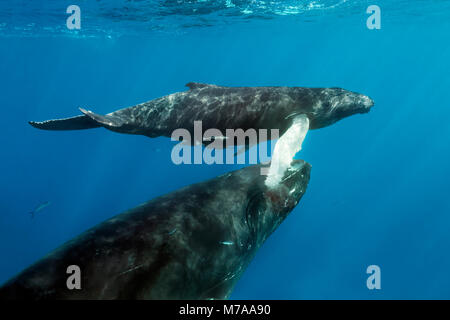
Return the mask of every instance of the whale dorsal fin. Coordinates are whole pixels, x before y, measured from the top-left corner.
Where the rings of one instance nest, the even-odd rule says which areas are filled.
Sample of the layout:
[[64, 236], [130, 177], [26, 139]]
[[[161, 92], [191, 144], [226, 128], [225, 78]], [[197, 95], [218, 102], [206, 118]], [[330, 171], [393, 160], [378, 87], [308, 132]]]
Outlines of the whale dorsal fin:
[[201, 88], [214, 86], [215, 85], [200, 83], [194, 82], [190, 82], [185, 85], [185, 86], [189, 88], [190, 90], [197, 89]]

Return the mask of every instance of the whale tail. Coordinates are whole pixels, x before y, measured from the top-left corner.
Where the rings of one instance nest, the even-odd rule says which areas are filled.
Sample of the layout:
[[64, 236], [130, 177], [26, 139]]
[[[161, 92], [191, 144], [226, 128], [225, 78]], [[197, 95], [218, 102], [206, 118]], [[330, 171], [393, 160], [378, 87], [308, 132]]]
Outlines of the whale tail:
[[79, 115], [81, 116], [70, 117], [72, 118], [55, 119], [39, 122], [29, 121], [30, 125], [36, 128], [44, 130], [80, 130], [101, 127], [102, 125], [97, 122], [90, 117], [86, 115]]
[[79, 130], [103, 127], [113, 130], [117, 128], [122, 126], [122, 122], [119, 118], [109, 115], [100, 115], [84, 109], [80, 108], [80, 111], [84, 114], [82, 115], [69, 118], [46, 120], [48, 121], [39, 122], [29, 121], [29, 124], [36, 128], [46, 130]]

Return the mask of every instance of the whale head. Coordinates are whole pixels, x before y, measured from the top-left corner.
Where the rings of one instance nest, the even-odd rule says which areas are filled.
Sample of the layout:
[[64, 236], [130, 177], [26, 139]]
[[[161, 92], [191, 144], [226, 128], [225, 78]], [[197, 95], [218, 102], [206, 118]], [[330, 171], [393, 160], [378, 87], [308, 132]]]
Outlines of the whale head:
[[310, 119], [310, 126], [312, 129], [321, 128], [332, 124], [342, 119], [355, 114], [363, 114], [369, 112], [374, 105], [374, 101], [366, 95], [339, 88], [324, 88], [320, 89], [317, 89], [315, 102], [313, 106], [313, 110]]
[[298, 203], [304, 194], [310, 177], [311, 165], [303, 160], [294, 160], [286, 170], [282, 179], [277, 186], [268, 188], [265, 193], [266, 198], [270, 201], [271, 210], [284, 219], [289, 213]]
[[246, 220], [251, 229], [257, 243], [261, 244], [282, 222], [297, 205], [306, 191], [310, 176], [311, 165], [303, 160], [293, 160], [290, 167], [286, 171], [281, 181], [274, 187], [269, 188], [264, 184], [265, 176], [260, 176], [254, 184], [253, 188], [250, 188], [248, 199], [249, 201], [246, 210]]

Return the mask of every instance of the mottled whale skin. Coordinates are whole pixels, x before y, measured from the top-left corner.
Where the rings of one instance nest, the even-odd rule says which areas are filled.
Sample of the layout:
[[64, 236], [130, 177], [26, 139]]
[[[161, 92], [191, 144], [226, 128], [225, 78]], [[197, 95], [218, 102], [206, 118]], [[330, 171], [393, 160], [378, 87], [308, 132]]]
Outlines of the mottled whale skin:
[[[208, 181], [192, 185], [152, 200], [102, 223], [65, 244], [16, 276], [0, 288], [0, 299], [225, 299], [229, 297], [234, 286], [262, 244], [296, 206], [305, 192], [309, 181], [311, 165], [301, 160], [295, 160], [276, 189], [268, 189], [264, 183], [264, 176], [260, 176], [260, 165], [252, 166], [220, 176]], [[81, 270], [81, 290], [68, 290], [66, 284], [68, 275], [66, 270], [69, 265], [78, 265]]]
[[29, 122], [36, 128], [48, 130], [74, 130], [103, 127], [116, 132], [143, 135], [150, 137], [166, 136], [171, 137], [173, 131], [179, 128], [183, 128], [193, 133], [194, 121], [202, 121], [203, 131], [211, 128], [220, 129], [224, 134], [226, 129], [279, 129], [281, 135], [290, 127], [294, 118], [299, 115], [304, 114], [309, 118], [309, 129], [321, 128], [332, 124], [343, 118], [359, 113], [367, 113], [375, 103], [367, 96], [339, 88], [268, 87], [227, 87], [207, 84], [193, 83], [188, 83], [189, 90], [175, 93], [134, 106], [122, 109], [105, 115], [101, 115], [82, 109], [83, 115], [71, 118], [51, 120], [40, 122]]

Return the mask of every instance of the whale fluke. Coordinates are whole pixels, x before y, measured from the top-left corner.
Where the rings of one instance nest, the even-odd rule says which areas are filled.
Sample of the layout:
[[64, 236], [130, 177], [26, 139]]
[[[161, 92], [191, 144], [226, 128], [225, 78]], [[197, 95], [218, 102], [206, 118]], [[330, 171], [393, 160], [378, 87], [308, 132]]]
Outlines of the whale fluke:
[[95, 121], [91, 118], [85, 115], [76, 116], [68, 118], [58, 119], [49, 120], [41, 122], [29, 121], [30, 125], [36, 128], [46, 130], [80, 130], [101, 127], [102, 125]]
[[68, 118], [47, 120], [48, 121], [39, 122], [29, 121], [29, 124], [34, 127], [45, 130], [79, 130], [102, 127], [106, 127], [111, 129], [116, 127], [120, 127], [123, 123], [123, 122], [120, 118], [109, 115], [103, 115], [97, 114], [91, 111], [79, 108], [84, 115], [77, 116]]

